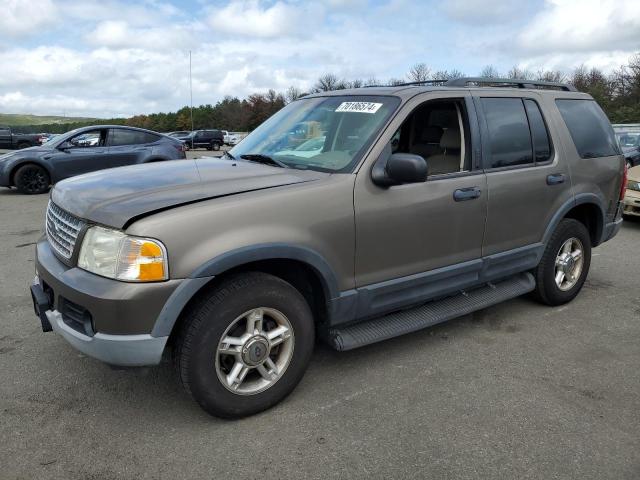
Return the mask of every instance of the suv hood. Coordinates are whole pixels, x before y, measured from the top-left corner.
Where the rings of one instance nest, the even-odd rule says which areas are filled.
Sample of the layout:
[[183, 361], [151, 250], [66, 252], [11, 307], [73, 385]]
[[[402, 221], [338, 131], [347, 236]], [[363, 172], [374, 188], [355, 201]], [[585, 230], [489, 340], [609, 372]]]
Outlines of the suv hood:
[[162, 210], [218, 197], [318, 180], [330, 174], [306, 170], [287, 169], [240, 160], [203, 158], [192, 160], [179, 160], [123, 167], [86, 174], [57, 183], [51, 194], [52, 201], [65, 210], [81, 218], [97, 223], [117, 228], [123, 228], [134, 219]]

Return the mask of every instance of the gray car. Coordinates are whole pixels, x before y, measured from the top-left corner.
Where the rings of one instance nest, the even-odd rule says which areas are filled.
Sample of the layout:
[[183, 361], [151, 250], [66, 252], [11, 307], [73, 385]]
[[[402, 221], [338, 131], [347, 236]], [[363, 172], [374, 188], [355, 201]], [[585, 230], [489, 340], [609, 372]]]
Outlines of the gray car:
[[[529, 292], [546, 305], [560, 305], [572, 300], [582, 288], [589, 270], [592, 249], [615, 236], [620, 227], [625, 183], [623, 158], [606, 115], [591, 97], [560, 84], [458, 78], [436, 87], [420, 85], [357, 89], [311, 95], [292, 103], [274, 115], [222, 158], [163, 163], [149, 167], [136, 166], [64, 180], [53, 188], [46, 216], [46, 235], [36, 246], [36, 277], [30, 292], [44, 331], [54, 330], [80, 351], [113, 365], [157, 365], [165, 354], [175, 361], [184, 387], [207, 412], [222, 417], [241, 417], [269, 408], [290, 393], [302, 377], [317, 338], [342, 351], [403, 335]], [[312, 156], [295, 149], [315, 137], [324, 143]]]
[[30, 194], [46, 193], [50, 185], [69, 177], [98, 170], [129, 165], [185, 158], [185, 147], [181, 141], [152, 131], [130, 127], [116, 126], [93, 126], [77, 129], [56, 137], [40, 146], [25, 149], [0, 156], [0, 186], [15, 187], [23, 193]]

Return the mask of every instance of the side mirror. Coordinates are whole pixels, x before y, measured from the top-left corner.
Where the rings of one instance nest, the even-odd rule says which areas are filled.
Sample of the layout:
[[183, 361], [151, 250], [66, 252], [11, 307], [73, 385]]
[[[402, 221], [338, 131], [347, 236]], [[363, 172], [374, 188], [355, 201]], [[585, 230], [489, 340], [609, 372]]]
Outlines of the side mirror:
[[73, 144], [70, 142], [66, 141], [59, 145], [58, 145], [57, 149], [62, 151], [66, 151], [73, 147]]
[[390, 154], [390, 147], [383, 152], [383, 153], [374, 166], [372, 172], [372, 180], [377, 185], [385, 187], [402, 184], [426, 182], [427, 177], [427, 162], [422, 156], [405, 153], [400, 153]]

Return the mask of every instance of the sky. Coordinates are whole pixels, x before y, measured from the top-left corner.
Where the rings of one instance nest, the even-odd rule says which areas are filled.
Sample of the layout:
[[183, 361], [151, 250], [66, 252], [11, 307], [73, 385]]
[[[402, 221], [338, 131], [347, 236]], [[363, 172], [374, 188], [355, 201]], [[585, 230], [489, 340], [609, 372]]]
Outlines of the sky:
[[316, 0], [309, 2], [290, 0], [0, 0], [0, 113], [109, 117], [176, 110], [189, 103], [189, 50], [192, 54], [193, 104], [213, 104], [228, 95], [242, 97], [272, 88], [282, 92], [292, 85], [306, 92], [321, 74], [331, 72], [344, 79], [403, 78], [411, 66], [422, 61], [434, 70], [457, 69], [471, 76], [490, 63], [505, 73], [514, 65], [532, 70], [557, 69], [567, 72], [582, 64], [610, 71], [625, 63], [634, 52], [640, 52], [640, 11], [637, 0], [459, 0], [418, 1], [402, 0]]

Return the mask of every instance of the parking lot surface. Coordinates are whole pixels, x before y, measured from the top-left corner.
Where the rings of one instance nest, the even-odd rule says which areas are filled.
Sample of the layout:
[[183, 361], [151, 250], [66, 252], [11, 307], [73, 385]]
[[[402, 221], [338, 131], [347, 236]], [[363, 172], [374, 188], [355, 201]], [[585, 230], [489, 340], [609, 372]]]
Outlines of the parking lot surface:
[[207, 416], [182, 390], [170, 364], [148, 369], [115, 370], [74, 350], [54, 333], [43, 334], [32, 309], [28, 288], [34, 273], [34, 244], [41, 234], [47, 196], [23, 196], [14, 190], [0, 189], [0, 476], [4, 479], [290, 478], [375, 478], [640, 479], [640, 222], [626, 222], [616, 239], [595, 250], [590, 274], [581, 295], [569, 305], [551, 309], [523, 297], [420, 332], [343, 354], [318, 345], [308, 372], [294, 394], [270, 411], [239, 421], [223, 421]]

